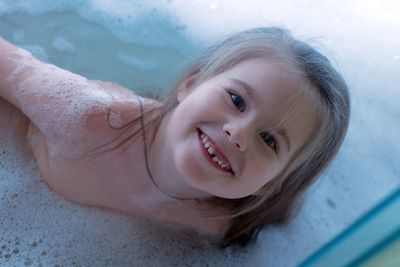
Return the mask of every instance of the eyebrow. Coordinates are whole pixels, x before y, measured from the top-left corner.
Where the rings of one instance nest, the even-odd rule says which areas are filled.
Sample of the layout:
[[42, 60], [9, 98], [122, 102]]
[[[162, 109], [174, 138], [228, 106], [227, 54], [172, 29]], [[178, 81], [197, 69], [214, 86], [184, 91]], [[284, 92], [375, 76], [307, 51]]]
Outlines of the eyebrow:
[[245, 82], [241, 80], [235, 78], [231, 78], [230, 80], [240, 85], [244, 88], [246, 92], [254, 102], [255, 98], [256, 100], [255, 89]]
[[[255, 100], [256, 99], [257, 99], [255, 92], [255, 89], [245, 82], [241, 80], [235, 78], [231, 78], [230, 80], [242, 86], [246, 92], [254, 102]], [[287, 152], [289, 152], [291, 148], [290, 143], [290, 141], [288, 137], [287, 132], [284, 128], [282, 128], [276, 131], [283, 137], [283, 138], [287, 145]]]

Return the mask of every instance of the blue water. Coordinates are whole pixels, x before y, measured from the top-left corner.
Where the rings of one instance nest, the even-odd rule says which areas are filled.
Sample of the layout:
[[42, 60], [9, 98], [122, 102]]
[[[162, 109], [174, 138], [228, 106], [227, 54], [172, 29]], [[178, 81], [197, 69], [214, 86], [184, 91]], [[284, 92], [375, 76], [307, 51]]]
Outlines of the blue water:
[[[183, 49], [167, 42], [161, 45], [160, 43], [148, 44], [139, 40], [131, 40], [125, 43], [114, 36], [107, 28], [100, 24], [85, 20], [74, 12], [52, 12], [34, 16], [27, 14], [3, 15], [0, 33], [4, 38], [11, 41], [15, 44], [29, 50], [37, 57], [44, 61], [52, 63], [91, 79], [104, 80], [115, 82], [136, 91], [157, 90], [168, 88], [187, 63], [199, 49], [194, 47], [173, 24], [166, 19], [142, 29], [148, 31], [148, 35], [155, 35], [162, 39], [165, 36], [172, 39], [177, 43], [184, 44]], [[145, 19], [138, 21], [138, 29], [150, 18]], [[131, 34], [136, 35], [138, 30], [131, 28]]]

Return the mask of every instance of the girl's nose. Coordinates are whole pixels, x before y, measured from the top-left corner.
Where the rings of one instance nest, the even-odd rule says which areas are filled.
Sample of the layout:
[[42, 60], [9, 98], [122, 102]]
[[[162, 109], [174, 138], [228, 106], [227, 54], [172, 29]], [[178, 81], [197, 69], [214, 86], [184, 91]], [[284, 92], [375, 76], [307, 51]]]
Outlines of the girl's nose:
[[246, 140], [246, 136], [245, 134], [246, 130], [242, 127], [231, 127], [227, 125], [226, 124], [223, 128], [223, 130], [226, 136], [239, 150], [240, 151], [245, 151], [247, 148]]

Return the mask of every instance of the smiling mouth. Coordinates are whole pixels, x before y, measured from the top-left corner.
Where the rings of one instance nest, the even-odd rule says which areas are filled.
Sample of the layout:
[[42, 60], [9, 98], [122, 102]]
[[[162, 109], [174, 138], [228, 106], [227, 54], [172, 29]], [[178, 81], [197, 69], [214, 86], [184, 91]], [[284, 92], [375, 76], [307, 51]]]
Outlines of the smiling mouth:
[[216, 147], [216, 145], [213, 140], [206, 135], [199, 129], [198, 128], [198, 133], [200, 148], [202, 152], [210, 164], [216, 168], [220, 170], [231, 174], [234, 175], [234, 173], [229, 162], [226, 158]]

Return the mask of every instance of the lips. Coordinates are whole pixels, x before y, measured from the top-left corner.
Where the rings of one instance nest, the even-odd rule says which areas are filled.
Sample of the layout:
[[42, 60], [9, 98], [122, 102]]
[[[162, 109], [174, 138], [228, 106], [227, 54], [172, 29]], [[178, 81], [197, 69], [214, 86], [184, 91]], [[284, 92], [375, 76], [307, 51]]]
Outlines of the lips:
[[200, 148], [202, 152], [210, 164], [216, 168], [220, 170], [234, 175], [234, 171], [232, 170], [231, 165], [229, 161], [215, 142], [215, 141], [208, 136], [199, 129], [198, 130], [198, 135]]

